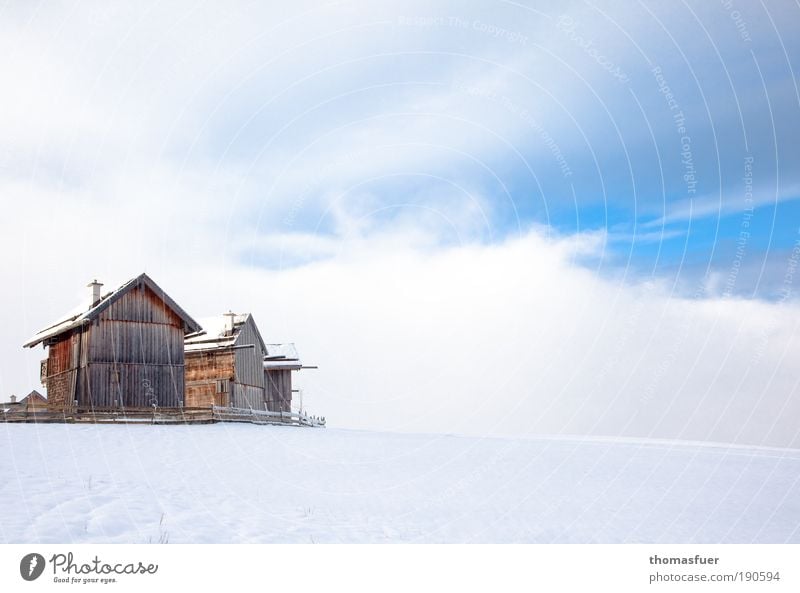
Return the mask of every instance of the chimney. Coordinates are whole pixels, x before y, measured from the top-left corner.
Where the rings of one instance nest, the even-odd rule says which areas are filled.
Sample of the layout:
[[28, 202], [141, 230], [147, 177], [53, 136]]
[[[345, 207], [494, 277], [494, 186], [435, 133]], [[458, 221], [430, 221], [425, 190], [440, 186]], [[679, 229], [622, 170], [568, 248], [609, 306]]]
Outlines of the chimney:
[[95, 279], [86, 286], [91, 289], [91, 306], [94, 307], [101, 299], [101, 287], [104, 285]]
[[232, 335], [234, 328], [234, 323], [236, 314], [230, 311], [224, 314], [225, 320], [225, 335]]
[[17, 397], [15, 395], [11, 395], [10, 399], [10, 403], [12, 403], [13, 404], [17, 402]]

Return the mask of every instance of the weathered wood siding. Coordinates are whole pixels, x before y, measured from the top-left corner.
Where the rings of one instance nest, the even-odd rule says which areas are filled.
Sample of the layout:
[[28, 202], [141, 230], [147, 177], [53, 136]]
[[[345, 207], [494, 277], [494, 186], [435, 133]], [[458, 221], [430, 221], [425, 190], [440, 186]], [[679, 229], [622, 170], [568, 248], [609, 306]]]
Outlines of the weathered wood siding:
[[263, 393], [264, 384], [263, 361], [265, 354], [260, 342], [252, 317], [248, 317], [247, 322], [240, 328], [235, 342], [236, 370], [235, 379], [237, 383], [261, 388]]
[[72, 405], [77, 391], [78, 359], [80, 332], [76, 331], [66, 335], [59, 341], [50, 345], [48, 351], [48, 356], [46, 386], [48, 397], [48, 403], [51, 408], [57, 410], [64, 410]]
[[264, 388], [247, 385], [237, 383], [233, 383], [232, 403], [230, 404], [234, 407], [248, 409], [265, 410], [264, 403]]
[[88, 339], [88, 330], [84, 328], [75, 330], [65, 335], [58, 341], [49, 346], [47, 356], [47, 376], [45, 384], [47, 391], [47, 402], [49, 407], [55, 410], [63, 410], [73, 407], [76, 400], [80, 400], [80, 394], [84, 391], [86, 383], [85, 370], [89, 357], [85, 346]]
[[186, 407], [193, 408], [210, 408], [213, 406], [229, 407], [230, 403], [230, 395], [226, 392], [218, 392], [216, 386], [216, 382], [204, 382], [196, 384], [186, 384]]
[[[207, 407], [213, 405], [264, 410], [263, 368], [261, 359], [253, 360], [259, 356], [260, 346], [252, 348], [237, 348], [229, 347], [221, 350], [186, 352], [186, 379], [187, 407]], [[251, 370], [256, 362], [262, 369], [260, 385], [252, 385], [242, 382], [241, 379], [253, 380]], [[217, 381], [228, 380], [228, 389], [225, 394], [217, 391]]]
[[[265, 410], [265, 380], [263, 366], [263, 359], [266, 353], [253, 319], [249, 314], [243, 324], [236, 323], [234, 344], [228, 343], [215, 349], [187, 351], [186, 356], [187, 406], [194, 407], [208, 407], [212, 405], [259, 410]], [[223, 380], [227, 382], [227, 392], [220, 393], [217, 382]], [[215, 336], [208, 342], [212, 349], [217, 342]]]
[[79, 405], [99, 407], [178, 407], [184, 400], [184, 380], [183, 321], [146, 286], [141, 285], [130, 290], [107, 308], [86, 328], [82, 356], [85, 360], [85, 381], [78, 387]]
[[234, 375], [234, 355], [232, 350], [227, 350], [186, 352], [185, 357], [186, 407], [193, 407], [230, 406], [230, 397], [228, 392], [218, 392], [217, 381], [228, 380], [228, 391], [233, 383]]
[[292, 379], [290, 370], [265, 370], [266, 389], [267, 407], [269, 411], [282, 412], [291, 412], [292, 387]]
[[263, 368], [263, 359], [265, 355], [253, 318], [248, 316], [247, 320], [238, 330], [234, 351], [235, 359], [235, 382], [232, 389], [232, 406], [240, 408], [250, 408], [264, 411], [265, 395], [265, 382]]
[[25, 402], [26, 410], [29, 412], [34, 412], [48, 409], [48, 404], [47, 400], [41, 400], [37, 398], [32, 398], [28, 397]]

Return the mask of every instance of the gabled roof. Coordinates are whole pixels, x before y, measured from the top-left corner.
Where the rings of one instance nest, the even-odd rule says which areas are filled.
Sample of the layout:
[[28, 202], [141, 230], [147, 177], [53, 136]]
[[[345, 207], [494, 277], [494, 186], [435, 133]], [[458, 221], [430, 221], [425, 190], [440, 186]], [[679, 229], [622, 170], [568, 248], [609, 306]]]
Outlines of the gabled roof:
[[184, 323], [184, 332], [188, 333], [200, 331], [200, 325], [193, 319], [179, 306], [146, 274], [142, 274], [128, 281], [115, 290], [102, 296], [97, 304], [87, 309], [80, 310], [63, 318], [52, 325], [38, 332], [32, 339], [25, 343], [23, 347], [32, 347], [44, 341], [74, 329], [91, 321], [130, 290], [143, 286], [150, 288]]
[[186, 336], [185, 341], [185, 351], [189, 352], [201, 350], [223, 349], [230, 347], [244, 345], [239, 343], [243, 328], [248, 324], [252, 328], [263, 350], [266, 351], [266, 346], [255, 322], [253, 317], [250, 313], [238, 314], [228, 313], [222, 315], [201, 319], [203, 330], [197, 333]]
[[34, 390], [30, 394], [18, 402], [20, 405], [29, 401], [38, 401], [43, 403], [47, 403], [47, 399], [41, 394], [38, 391]]

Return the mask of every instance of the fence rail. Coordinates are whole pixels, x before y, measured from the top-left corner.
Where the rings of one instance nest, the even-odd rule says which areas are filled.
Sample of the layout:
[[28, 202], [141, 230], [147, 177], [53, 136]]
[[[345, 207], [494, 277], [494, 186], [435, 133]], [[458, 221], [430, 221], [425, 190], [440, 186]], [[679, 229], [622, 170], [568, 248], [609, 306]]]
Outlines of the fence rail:
[[249, 422], [259, 424], [286, 424], [302, 426], [325, 426], [326, 423], [325, 418], [319, 418], [315, 416], [310, 416], [303, 412], [276, 412], [246, 408], [233, 408], [214, 406], [212, 410], [214, 417], [221, 421], [242, 422]]
[[39, 410], [0, 409], [0, 422], [13, 423], [64, 423], [133, 424], [137, 423], [162, 424], [207, 424], [221, 422], [244, 422], [256, 424], [277, 424], [316, 427], [325, 427], [325, 419], [294, 412], [275, 412], [237, 408], [214, 407], [199, 408], [103, 408], [77, 407], [65, 411]]

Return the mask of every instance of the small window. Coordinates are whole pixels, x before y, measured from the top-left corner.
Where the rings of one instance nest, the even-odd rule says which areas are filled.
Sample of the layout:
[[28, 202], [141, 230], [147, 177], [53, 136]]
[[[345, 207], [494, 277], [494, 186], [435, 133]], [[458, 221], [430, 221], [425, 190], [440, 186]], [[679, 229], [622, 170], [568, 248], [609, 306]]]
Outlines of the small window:
[[216, 381], [216, 393], [228, 393], [229, 389], [229, 379], [221, 379]]

